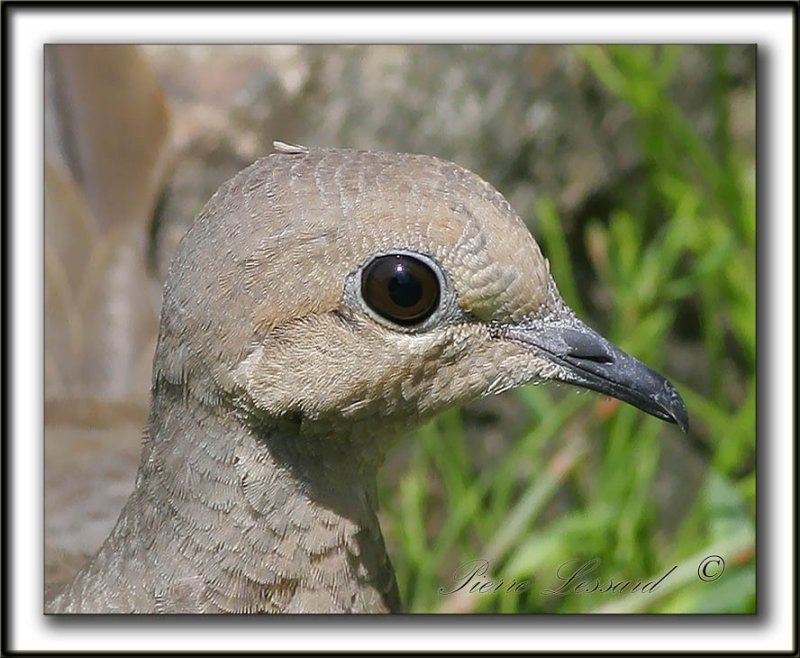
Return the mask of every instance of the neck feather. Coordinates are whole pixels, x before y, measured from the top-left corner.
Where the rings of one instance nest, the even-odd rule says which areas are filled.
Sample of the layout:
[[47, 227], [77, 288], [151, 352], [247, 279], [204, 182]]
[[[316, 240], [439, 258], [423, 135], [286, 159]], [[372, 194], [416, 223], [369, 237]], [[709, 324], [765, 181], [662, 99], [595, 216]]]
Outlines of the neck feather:
[[149, 428], [134, 492], [101, 550], [51, 606], [51, 611], [276, 612], [381, 612], [399, 610], [399, 596], [376, 516], [375, 460], [363, 459], [335, 437], [301, 435], [295, 425], [275, 423], [251, 426], [223, 407], [203, 405], [173, 386], [155, 390]]

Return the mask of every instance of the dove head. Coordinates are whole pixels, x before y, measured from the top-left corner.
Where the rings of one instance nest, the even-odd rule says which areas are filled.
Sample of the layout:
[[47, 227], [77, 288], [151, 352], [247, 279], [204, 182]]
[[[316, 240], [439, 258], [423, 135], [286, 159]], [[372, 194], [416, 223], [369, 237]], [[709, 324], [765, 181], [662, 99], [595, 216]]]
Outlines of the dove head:
[[162, 386], [180, 386], [186, 395], [209, 407], [229, 407], [246, 416], [295, 422], [302, 433], [372, 436], [413, 424], [449, 406], [532, 382], [556, 380], [596, 390], [626, 401], [651, 414], [686, 427], [686, 407], [667, 380], [617, 348], [580, 321], [563, 302], [536, 241], [502, 195], [480, 177], [452, 163], [431, 156], [278, 146], [277, 151], [240, 172], [217, 191], [184, 237], [171, 266], [166, 288], [154, 373], [154, 393]]

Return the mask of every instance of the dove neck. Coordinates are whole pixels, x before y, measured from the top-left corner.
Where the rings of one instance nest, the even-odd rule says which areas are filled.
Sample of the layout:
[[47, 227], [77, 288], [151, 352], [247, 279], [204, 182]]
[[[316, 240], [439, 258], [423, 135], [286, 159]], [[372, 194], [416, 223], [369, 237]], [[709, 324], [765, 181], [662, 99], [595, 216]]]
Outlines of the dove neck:
[[111, 533], [95, 557], [48, 608], [52, 612], [386, 612], [400, 609], [397, 587], [378, 524], [375, 471], [341, 451], [340, 445], [291, 433], [292, 424], [247, 424], [228, 408], [203, 404], [174, 388], [154, 388], [150, 421], [134, 490]]
[[[271, 510], [269, 493], [288, 493], [299, 501], [306, 497], [307, 503], [341, 511], [342, 515], [357, 516], [377, 510], [377, 501], [374, 495], [377, 470], [381, 456], [366, 454], [357, 441], [317, 431], [312, 435], [301, 433], [299, 422], [267, 419], [254, 420], [225, 405], [209, 405], [168, 389], [158, 391], [153, 398], [148, 436], [145, 441], [137, 487], [151, 487], [183, 497], [207, 498], [206, 487], [212, 482], [241, 490], [256, 512]], [[264, 496], [259, 497], [256, 491], [267, 490]]]
[[[184, 544], [190, 554], [187, 572], [226, 562], [225, 552], [251, 587], [251, 599], [263, 599], [262, 570], [280, 574], [270, 606], [299, 611], [372, 611], [398, 608], [396, 587], [377, 519], [376, 462], [355, 458], [336, 437], [300, 435], [297, 424], [280, 422], [245, 423], [236, 412], [220, 406], [208, 407], [190, 397], [163, 390], [154, 395], [149, 437], [146, 441], [134, 496], [156, 502], [154, 510], [174, 508], [176, 513], [153, 521], [161, 538], [153, 543], [169, 552]], [[201, 574], [221, 584], [210, 596], [224, 612], [249, 609], [247, 601], [231, 601], [230, 573]]]

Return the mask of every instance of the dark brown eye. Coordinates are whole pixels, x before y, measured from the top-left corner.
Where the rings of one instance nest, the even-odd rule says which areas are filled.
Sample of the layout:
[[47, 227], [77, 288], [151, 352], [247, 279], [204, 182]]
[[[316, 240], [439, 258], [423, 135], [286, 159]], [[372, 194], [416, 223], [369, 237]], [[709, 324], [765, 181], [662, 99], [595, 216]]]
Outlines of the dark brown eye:
[[361, 279], [361, 291], [363, 299], [370, 308], [383, 317], [397, 324], [405, 326], [419, 324], [431, 316], [438, 306], [440, 295], [439, 279], [430, 266], [421, 260], [402, 253], [377, 257], [364, 268]]

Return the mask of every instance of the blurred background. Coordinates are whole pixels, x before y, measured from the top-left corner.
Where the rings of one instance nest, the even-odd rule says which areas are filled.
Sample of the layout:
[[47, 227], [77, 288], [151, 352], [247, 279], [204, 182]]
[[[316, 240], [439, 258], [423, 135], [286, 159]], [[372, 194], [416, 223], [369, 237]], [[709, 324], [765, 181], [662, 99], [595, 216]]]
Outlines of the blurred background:
[[[755, 47], [751, 46], [47, 46], [45, 52], [45, 580], [48, 587], [64, 581], [100, 546], [133, 486], [148, 406], [150, 368], [157, 334], [161, 289], [172, 252], [187, 226], [222, 182], [270, 150], [273, 139], [309, 145], [427, 153], [452, 160], [486, 178], [509, 199], [539, 241], [565, 299], [589, 325], [672, 380], [687, 402], [692, 427], [687, 435], [624, 404], [566, 387], [532, 386], [449, 411], [399, 443], [387, 459], [380, 482], [382, 524], [405, 604], [410, 612], [524, 612], [751, 613], [755, 611], [755, 236]], [[528, 582], [524, 591], [441, 595], [473, 559], [489, 562], [483, 580]], [[631, 582], [626, 591], [547, 594], [563, 585], [562, 576], [596, 558], [588, 585]], [[723, 575], [704, 583], [697, 571], [704, 558], [717, 555], [726, 561]], [[630, 592], [637, 581], [656, 581], [677, 566], [651, 593]]]

